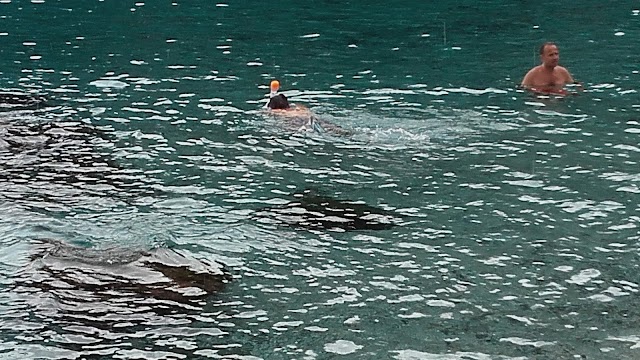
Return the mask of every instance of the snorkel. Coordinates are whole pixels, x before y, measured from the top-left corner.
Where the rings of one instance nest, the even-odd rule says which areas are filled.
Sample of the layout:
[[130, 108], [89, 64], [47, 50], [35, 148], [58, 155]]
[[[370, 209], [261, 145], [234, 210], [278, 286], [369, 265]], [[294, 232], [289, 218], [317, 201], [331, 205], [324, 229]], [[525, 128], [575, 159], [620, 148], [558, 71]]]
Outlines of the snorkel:
[[278, 80], [272, 80], [270, 84], [270, 98], [271, 98], [277, 95], [277, 93], [280, 87], [280, 84]]
[[262, 107], [267, 108], [269, 108], [269, 104], [271, 99], [275, 96], [278, 95], [278, 91], [280, 87], [280, 84], [278, 80], [272, 80], [270, 84], [270, 89], [269, 100], [267, 100], [267, 103]]

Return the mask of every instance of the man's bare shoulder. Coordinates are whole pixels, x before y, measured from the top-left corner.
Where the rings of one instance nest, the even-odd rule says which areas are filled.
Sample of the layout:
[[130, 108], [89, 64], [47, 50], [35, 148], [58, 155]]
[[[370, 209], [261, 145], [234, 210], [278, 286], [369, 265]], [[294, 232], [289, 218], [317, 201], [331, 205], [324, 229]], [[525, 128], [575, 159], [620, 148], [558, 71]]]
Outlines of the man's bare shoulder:
[[557, 70], [557, 73], [560, 74], [566, 83], [572, 83], [575, 81], [570, 73], [566, 68], [561, 66], [557, 66], [555, 70]]
[[530, 69], [525, 75], [521, 83], [522, 86], [532, 85], [535, 80], [535, 79], [540, 71], [541, 67], [542, 66], [538, 65]]
[[524, 76], [526, 76], [534, 74], [539, 70], [539, 66], [536, 66], [527, 71], [526, 75]]

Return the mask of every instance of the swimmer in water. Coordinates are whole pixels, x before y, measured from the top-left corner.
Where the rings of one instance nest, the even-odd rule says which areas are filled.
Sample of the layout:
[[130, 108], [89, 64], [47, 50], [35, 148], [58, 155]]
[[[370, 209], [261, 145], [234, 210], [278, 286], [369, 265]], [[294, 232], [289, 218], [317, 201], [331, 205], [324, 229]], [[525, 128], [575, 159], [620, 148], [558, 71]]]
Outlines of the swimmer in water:
[[528, 71], [521, 83], [522, 87], [535, 93], [544, 94], [567, 95], [571, 93], [564, 88], [569, 84], [577, 84], [581, 89], [581, 84], [575, 81], [567, 69], [559, 65], [559, 51], [557, 45], [551, 42], [547, 42], [542, 45], [539, 50], [540, 58], [542, 63]]
[[266, 106], [273, 115], [281, 119], [286, 123], [287, 127], [296, 128], [300, 131], [304, 130], [308, 131], [325, 132], [329, 132], [340, 135], [349, 134], [347, 131], [336, 125], [321, 120], [311, 111], [307, 107], [295, 104], [291, 105], [284, 94], [278, 94], [280, 84], [278, 80], [273, 80], [270, 85], [270, 98]]
[[273, 80], [270, 85], [270, 97], [269, 101], [266, 106], [268, 108], [272, 110], [283, 110], [283, 112], [279, 112], [279, 114], [289, 117], [311, 116], [313, 115], [308, 108], [298, 105], [291, 106], [288, 101], [287, 97], [283, 94], [278, 94], [280, 84], [278, 80]]

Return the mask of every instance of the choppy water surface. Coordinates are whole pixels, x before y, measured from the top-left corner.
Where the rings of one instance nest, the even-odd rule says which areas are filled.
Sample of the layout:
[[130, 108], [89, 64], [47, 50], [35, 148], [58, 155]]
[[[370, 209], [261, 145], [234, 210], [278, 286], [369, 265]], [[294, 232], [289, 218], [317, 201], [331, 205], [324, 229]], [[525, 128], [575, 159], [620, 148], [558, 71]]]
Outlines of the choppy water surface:
[[[565, 6], [561, 22], [557, 6], [503, 3], [407, 4], [390, 8], [388, 3], [221, 3], [198, 1], [156, 4], [103, 1], [0, 1], [0, 52], [5, 62], [0, 74], [5, 91], [46, 95], [47, 101], [3, 106], [0, 116], [0, 359], [154, 358], [295, 359], [361, 358], [366, 359], [632, 359], [640, 357], [638, 232], [640, 69], [635, 61], [640, 9], [628, 0], [609, 7], [593, 0]], [[587, 86], [584, 94], [562, 99], [533, 97], [515, 88], [525, 71], [535, 63], [534, 49], [544, 40], [559, 41], [563, 63]], [[342, 127], [348, 134], [299, 132], [260, 111], [272, 78], [278, 78], [291, 101], [310, 107], [322, 120]]]

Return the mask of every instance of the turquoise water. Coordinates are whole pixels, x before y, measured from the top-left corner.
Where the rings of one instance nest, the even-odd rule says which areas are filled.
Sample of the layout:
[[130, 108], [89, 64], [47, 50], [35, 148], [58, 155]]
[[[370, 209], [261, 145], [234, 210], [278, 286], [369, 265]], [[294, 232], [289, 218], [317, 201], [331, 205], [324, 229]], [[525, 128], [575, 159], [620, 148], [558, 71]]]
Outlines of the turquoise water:
[[[638, 268], [639, 120], [637, 45], [639, 40], [640, 8], [636, 2], [481, 2], [366, 2], [183, 2], [47, 1], [0, 1], [0, 80], [5, 90], [48, 94], [48, 106], [3, 109], [0, 117], [0, 359], [156, 358], [295, 359], [633, 359], [639, 356]], [[582, 95], [562, 99], [533, 97], [516, 88], [523, 74], [536, 63], [537, 46], [548, 39], [559, 42], [561, 61], [587, 89]], [[304, 191], [321, 194], [328, 210], [370, 205], [393, 220], [391, 226], [374, 229], [307, 226], [300, 212], [284, 216], [273, 209], [294, 209]], [[350, 136], [297, 132], [260, 111], [274, 77], [292, 101], [309, 107], [322, 119], [351, 131]]]

